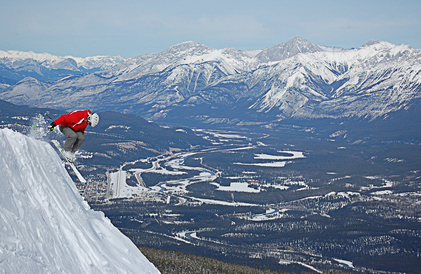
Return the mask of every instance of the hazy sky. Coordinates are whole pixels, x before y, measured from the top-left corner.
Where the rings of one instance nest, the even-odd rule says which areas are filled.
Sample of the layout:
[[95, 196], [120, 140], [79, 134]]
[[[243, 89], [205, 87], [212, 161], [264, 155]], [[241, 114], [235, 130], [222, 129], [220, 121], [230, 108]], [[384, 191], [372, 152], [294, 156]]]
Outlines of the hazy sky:
[[126, 57], [135, 57], [143, 54], [159, 52], [179, 43], [187, 41], [195, 41], [214, 48], [261, 49], [285, 42], [297, 36], [304, 38], [315, 44], [349, 48], [358, 47], [371, 40], [382, 40], [397, 44], [408, 44], [415, 48], [421, 48], [421, 0], [415, 0], [277, 0], [210, 0], [206, 1], [196, 0], [63, 0], [0, 0], [0, 50], [10, 50], [33, 51], [39, 53], [47, 52], [55, 55], [83, 57], [98, 55], [120, 55]]

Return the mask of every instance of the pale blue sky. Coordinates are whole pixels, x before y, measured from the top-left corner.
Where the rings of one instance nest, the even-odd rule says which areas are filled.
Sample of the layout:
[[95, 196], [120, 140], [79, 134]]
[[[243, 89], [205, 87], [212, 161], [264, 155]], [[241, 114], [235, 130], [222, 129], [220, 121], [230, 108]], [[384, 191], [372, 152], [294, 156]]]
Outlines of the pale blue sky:
[[39, 53], [47, 52], [55, 55], [83, 57], [98, 55], [120, 55], [126, 57], [135, 57], [143, 54], [160, 52], [175, 44], [187, 41], [195, 41], [214, 48], [261, 49], [285, 42], [297, 36], [304, 38], [315, 44], [349, 48], [358, 47], [371, 40], [382, 40], [397, 44], [408, 44], [415, 48], [421, 48], [421, 0], [288, 0], [211, 0], [207, 1], [193, 0], [114, 0], [0, 0], [0, 50], [10, 50], [33, 51]]

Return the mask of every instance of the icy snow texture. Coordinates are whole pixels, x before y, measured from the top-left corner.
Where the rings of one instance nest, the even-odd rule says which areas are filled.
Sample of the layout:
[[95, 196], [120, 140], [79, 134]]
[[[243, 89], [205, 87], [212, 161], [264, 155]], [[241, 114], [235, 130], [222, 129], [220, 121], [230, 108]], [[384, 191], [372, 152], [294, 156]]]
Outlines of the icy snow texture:
[[0, 239], [0, 273], [156, 273], [160, 273], [141, 253], [131, 241], [114, 227], [102, 212], [96, 212], [90, 209], [88, 204], [82, 199], [67, 172], [63, 167], [60, 159], [49, 143], [25, 136], [8, 129], [2, 129], [0, 133]]

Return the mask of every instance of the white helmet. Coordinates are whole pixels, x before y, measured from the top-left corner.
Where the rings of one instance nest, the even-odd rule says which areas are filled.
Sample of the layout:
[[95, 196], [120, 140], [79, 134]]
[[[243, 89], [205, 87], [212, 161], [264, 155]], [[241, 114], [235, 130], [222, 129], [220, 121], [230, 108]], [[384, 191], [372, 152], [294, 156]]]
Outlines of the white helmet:
[[87, 120], [87, 121], [91, 123], [89, 124], [93, 127], [95, 127], [99, 122], [99, 115], [96, 113], [91, 113], [93, 114], [89, 114]]

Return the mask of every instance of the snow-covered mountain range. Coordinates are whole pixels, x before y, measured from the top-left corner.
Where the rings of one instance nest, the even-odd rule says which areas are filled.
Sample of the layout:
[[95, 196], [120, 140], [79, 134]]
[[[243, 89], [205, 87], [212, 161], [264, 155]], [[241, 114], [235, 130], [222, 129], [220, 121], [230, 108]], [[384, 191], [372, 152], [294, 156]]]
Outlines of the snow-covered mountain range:
[[67, 109], [88, 107], [99, 111], [110, 110], [139, 114], [150, 119], [181, 119], [187, 116], [193, 119], [227, 119], [239, 122], [268, 121], [281, 120], [287, 118], [370, 118], [385, 117], [390, 113], [409, 108], [420, 98], [421, 72], [421, 50], [405, 45], [396, 45], [381, 41], [372, 41], [356, 49], [346, 49], [315, 45], [304, 39], [297, 37], [289, 41], [260, 51], [249, 52], [232, 49], [214, 49], [195, 42], [186, 42], [172, 47], [160, 53], [143, 55], [120, 63], [114, 60], [112, 64], [104, 65], [108, 69], [86, 74], [72, 75], [52, 82], [48, 82], [28, 77], [12, 85], [4, 86], [0, 98], [14, 103], [40, 107], [54, 107]]
[[119, 56], [112, 57], [108, 56], [95, 56], [83, 58], [79, 57], [67, 56], [64, 57], [52, 55], [48, 53], [42, 53], [42, 54], [31, 52], [24, 52], [11, 50], [7, 51], [0, 51], [0, 57], [3, 65], [7, 65], [13, 68], [18, 69], [24, 66], [25, 62], [31, 62], [29, 61], [37, 62], [38, 64], [50, 69], [80, 70], [82, 68], [87, 70], [94, 69], [106, 69], [111, 67], [116, 64], [124, 62], [127, 58]]
[[120, 56], [95, 56], [83, 58], [79, 57], [67, 56], [64, 57], [52, 55], [48, 53], [43, 53], [25, 52], [12, 50], [4, 51], [0, 50], [0, 84], [5, 84], [12, 85], [26, 77], [33, 77], [36, 79], [43, 81], [54, 81], [66, 76], [74, 74], [91, 73], [96, 71], [105, 70], [127, 60], [128, 59]]
[[0, 171], [2, 175], [0, 186], [0, 219], [1, 223], [0, 238], [0, 273], [160, 273], [157, 269], [148, 261], [134, 244], [115, 227], [111, 223], [102, 213], [93, 211], [80, 195], [57, 154], [48, 143], [21, 134], [8, 129], [0, 129]]

